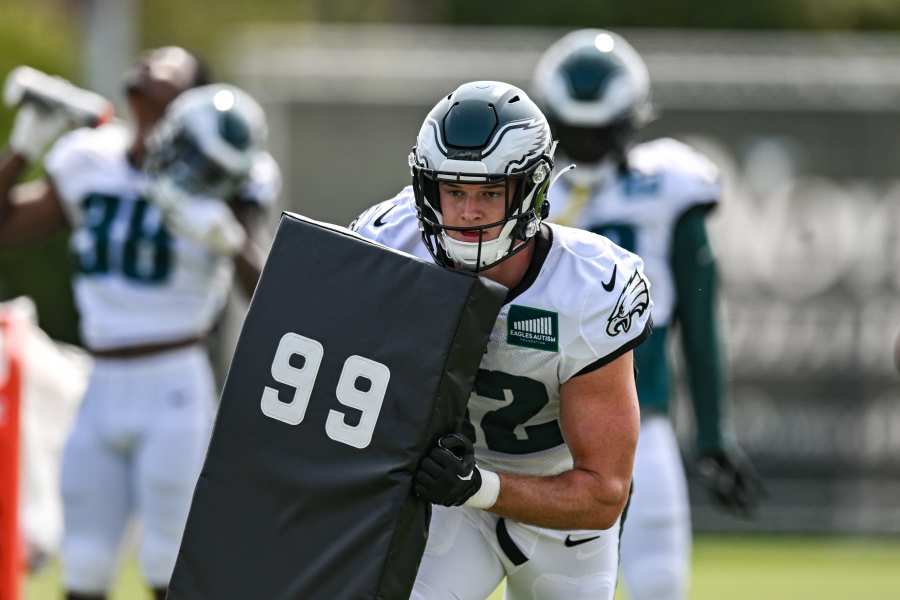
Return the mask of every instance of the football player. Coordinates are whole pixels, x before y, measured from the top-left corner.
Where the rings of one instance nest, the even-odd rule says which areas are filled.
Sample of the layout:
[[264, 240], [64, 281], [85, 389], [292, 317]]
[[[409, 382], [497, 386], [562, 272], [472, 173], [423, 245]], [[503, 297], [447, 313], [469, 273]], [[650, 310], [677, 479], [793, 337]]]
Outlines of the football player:
[[640, 259], [601, 236], [545, 222], [555, 145], [545, 116], [522, 90], [501, 82], [483, 81], [464, 84], [441, 99], [425, 119], [409, 159], [413, 183], [393, 198], [366, 211], [351, 226], [363, 236], [453, 269], [477, 273], [505, 285], [510, 290], [490, 337], [468, 405], [471, 429], [442, 436], [423, 460], [415, 476], [415, 493], [435, 505], [427, 544], [411, 598], [483, 600], [506, 577], [508, 598], [612, 599], [616, 580], [620, 517], [628, 499], [639, 420], [631, 351], [649, 335], [651, 302]]
[[591, 29], [569, 33], [545, 51], [536, 68], [533, 91], [558, 136], [560, 153], [577, 164], [577, 170], [551, 193], [552, 220], [598, 233], [641, 256], [654, 289], [653, 334], [634, 354], [641, 411], [641, 429], [634, 474], [634, 492], [622, 541], [622, 563], [625, 582], [634, 600], [685, 599], [691, 539], [686, 481], [676, 439], [669, 419], [670, 369], [665, 351], [677, 325], [687, 371], [695, 417], [700, 472], [721, 507], [745, 516], [754, 510], [761, 491], [757, 477], [727, 428], [721, 348], [715, 307], [717, 284], [714, 263], [703, 218], [719, 202], [720, 186], [715, 166], [704, 156], [678, 141], [665, 138], [633, 146], [635, 133], [652, 117], [648, 71], [639, 55], [622, 37], [607, 31]]
[[10, 141], [10, 152], [0, 163], [0, 243], [16, 243], [68, 228], [77, 269], [73, 283], [84, 343], [95, 357], [88, 388], [63, 454], [62, 477], [64, 509], [63, 571], [68, 600], [96, 600], [106, 598], [126, 522], [133, 513], [142, 521], [139, 565], [157, 600], [165, 598], [195, 482], [207, 446], [215, 398], [213, 375], [202, 343], [229, 294], [234, 271], [246, 293], [252, 292], [260, 271], [260, 255], [250, 238], [254, 218], [272, 201], [280, 184], [277, 166], [263, 148], [266, 136], [265, 116], [258, 104], [241, 90], [225, 85], [207, 85], [208, 77], [198, 58], [182, 48], [166, 47], [147, 52], [125, 79], [125, 92], [134, 120], [132, 130], [120, 122], [72, 131], [55, 142], [43, 162], [48, 179], [33, 184], [12, 185], [68, 125], [64, 112], [26, 102], [19, 107]]

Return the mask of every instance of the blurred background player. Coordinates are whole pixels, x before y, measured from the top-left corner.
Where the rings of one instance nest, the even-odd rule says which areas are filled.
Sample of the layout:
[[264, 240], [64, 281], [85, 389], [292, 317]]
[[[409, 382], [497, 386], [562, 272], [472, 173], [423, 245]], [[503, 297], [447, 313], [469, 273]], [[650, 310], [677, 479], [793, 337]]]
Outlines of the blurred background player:
[[670, 335], [677, 324], [695, 416], [698, 468], [719, 506], [740, 515], [751, 515], [762, 492], [757, 476], [726, 427], [723, 365], [716, 313], [716, 272], [704, 222], [705, 215], [718, 204], [720, 192], [717, 170], [709, 160], [684, 144], [669, 138], [633, 145], [637, 131], [651, 119], [649, 74], [639, 54], [618, 34], [596, 29], [574, 31], [553, 44], [542, 56], [536, 68], [533, 92], [545, 111], [559, 145], [562, 166], [573, 160], [578, 167], [551, 194], [551, 219], [599, 233], [642, 257], [654, 291], [653, 332], [649, 340], [634, 351], [641, 410], [641, 430], [634, 471], [634, 492], [623, 533], [621, 555], [625, 583], [633, 600], [683, 599], [687, 594], [691, 539], [686, 479], [670, 419], [670, 370], [666, 352]]
[[13, 245], [69, 227], [77, 269], [74, 284], [83, 341], [95, 359], [84, 401], [64, 451], [62, 474], [65, 526], [62, 548], [64, 579], [68, 600], [104, 599], [116, 566], [122, 534], [131, 514], [137, 514], [144, 528], [138, 556], [141, 569], [157, 600], [164, 598], [196, 478], [206, 448], [215, 399], [214, 380], [202, 342], [222, 310], [235, 272], [244, 291], [252, 292], [259, 274], [261, 257], [249, 234], [261, 209], [272, 201], [279, 187], [278, 167], [263, 149], [266, 136], [265, 114], [255, 101], [237, 88], [209, 84], [208, 73], [198, 58], [181, 48], [169, 47], [148, 51], [125, 77], [125, 93], [134, 119], [131, 130], [118, 121], [93, 129], [78, 129], [57, 140], [44, 161], [46, 180], [13, 187], [28, 167], [72, 123], [66, 111], [52, 104], [21, 103], [10, 139], [10, 153], [0, 161], [0, 243]]

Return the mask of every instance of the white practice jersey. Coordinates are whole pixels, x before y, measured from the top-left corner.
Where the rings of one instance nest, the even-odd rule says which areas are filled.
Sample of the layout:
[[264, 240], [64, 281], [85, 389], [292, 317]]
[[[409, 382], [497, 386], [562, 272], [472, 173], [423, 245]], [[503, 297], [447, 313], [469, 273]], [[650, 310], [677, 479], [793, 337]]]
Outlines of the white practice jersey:
[[680, 217], [693, 206], [714, 206], [721, 196], [717, 169], [711, 161], [685, 144], [668, 137], [635, 146], [628, 154], [628, 172], [605, 178], [600, 186], [580, 186], [578, 177], [563, 176], [550, 193], [551, 212], [550, 219], [556, 222], [592, 231], [637, 254], [643, 259], [647, 276], [653, 285], [653, 320], [658, 327], [670, 324], [675, 302], [674, 281], [671, 266], [671, 252], [673, 232]]
[[[64, 136], [55, 144], [45, 160], [45, 167], [52, 179], [72, 227], [71, 245], [76, 261], [74, 292], [80, 316], [83, 341], [94, 350], [178, 340], [208, 332], [225, 302], [232, 282], [233, 266], [231, 259], [211, 254], [197, 242], [172, 234], [164, 224], [160, 210], [147, 197], [148, 175], [129, 164], [126, 154], [132, 133], [119, 122], [94, 129], [78, 129]], [[262, 204], [271, 203], [279, 189], [279, 173], [274, 161], [268, 158], [252, 172], [245, 195]], [[205, 199], [213, 210], [231, 210], [223, 203]]]
[[[549, 225], [535, 252], [535, 260], [524, 281], [531, 283], [504, 304], [493, 329], [467, 409], [476, 430], [476, 455], [480, 464], [494, 470], [537, 475], [552, 475], [572, 468], [572, 458], [561, 432], [559, 422], [560, 386], [572, 377], [604, 365], [640, 343], [649, 333], [651, 302], [641, 259], [599, 236], [561, 225]], [[431, 257], [420, 236], [412, 189], [408, 186], [397, 196], [366, 211], [350, 226], [364, 237], [430, 261]]]

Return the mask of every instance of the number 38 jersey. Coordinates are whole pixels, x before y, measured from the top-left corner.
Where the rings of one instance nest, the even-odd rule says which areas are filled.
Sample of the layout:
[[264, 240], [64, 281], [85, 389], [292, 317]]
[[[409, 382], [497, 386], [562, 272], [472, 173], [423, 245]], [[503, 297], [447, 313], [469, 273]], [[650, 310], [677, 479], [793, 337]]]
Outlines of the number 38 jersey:
[[[78, 129], [59, 139], [45, 159], [45, 167], [52, 179], [72, 227], [71, 244], [75, 259], [74, 295], [80, 315], [83, 342], [96, 350], [178, 340], [207, 332], [223, 306], [231, 285], [233, 266], [231, 259], [212, 255], [196, 242], [171, 234], [163, 222], [160, 210], [146, 197], [147, 175], [130, 164], [126, 156], [131, 134], [122, 124], [115, 123], [95, 129]], [[278, 193], [278, 166], [273, 162], [260, 166], [250, 180], [255, 201], [266, 204]], [[230, 210], [224, 203], [207, 199], [212, 210]]]
[[[476, 454], [480, 463], [491, 469], [525, 474], [552, 475], [572, 468], [572, 459], [561, 431], [559, 420], [560, 386], [571, 378], [603, 366], [639, 344], [649, 335], [652, 305], [641, 259], [597, 235], [558, 225], [545, 225], [536, 241], [534, 259], [521, 284], [509, 294], [492, 331], [468, 405], [469, 414], [476, 431]], [[412, 190], [409, 186], [397, 196], [366, 211], [350, 226], [364, 237], [428, 260], [432, 259], [421, 239]]]

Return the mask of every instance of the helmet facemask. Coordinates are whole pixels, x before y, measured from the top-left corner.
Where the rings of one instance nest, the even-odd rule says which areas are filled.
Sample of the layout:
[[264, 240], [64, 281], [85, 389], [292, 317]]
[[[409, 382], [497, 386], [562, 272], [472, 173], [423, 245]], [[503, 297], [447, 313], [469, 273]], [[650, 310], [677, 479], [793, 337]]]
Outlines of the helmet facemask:
[[221, 84], [216, 84], [192, 89], [180, 95], [169, 107], [166, 114], [148, 138], [145, 168], [157, 186], [186, 197], [198, 196], [228, 199], [237, 193], [246, 180], [254, 162], [263, 151], [267, 133], [264, 114], [255, 100], [237, 88]]
[[[437, 263], [445, 267], [480, 272], [491, 268], [528, 247], [548, 211], [547, 196], [555, 146], [545, 116], [522, 90], [503, 82], [477, 81], [463, 84], [438, 102], [423, 122], [409, 160], [418, 218], [423, 240]], [[441, 204], [441, 184], [493, 186], [503, 190], [505, 203], [501, 212], [494, 204], [484, 205], [487, 213], [481, 216], [494, 222], [460, 226], [455, 213], [448, 222], [449, 207]]]
[[244, 174], [231, 173], [203, 150], [192, 134], [186, 130], [181, 130], [148, 157], [147, 170], [155, 177], [168, 179], [170, 183], [183, 191], [186, 195], [200, 195], [210, 197], [227, 198], [237, 192], [244, 179]]
[[[481, 174], [460, 171], [434, 170], [416, 163], [416, 149], [410, 155], [413, 186], [420, 225], [424, 242], [437, 263], [446, 267], [463, 269], [475, 272], [485, 271], [525, 249], [549, 211], [546, 195], [553, 167], [552, 154], [543, 154], [521, 171], [510, 174]], [[453, 226], [445, 224], [440, 199], [440, 183], [478, 184], [483, 185], [502, 184], [504, 192], [504, 218], [493, 222], [470, 226]], [[478, 233], [478, 241], [466, 242], [453, 238], [449, 232]], [[500, 228], [499, 234], [491, 239], [485, 239], [496, 227]]]

